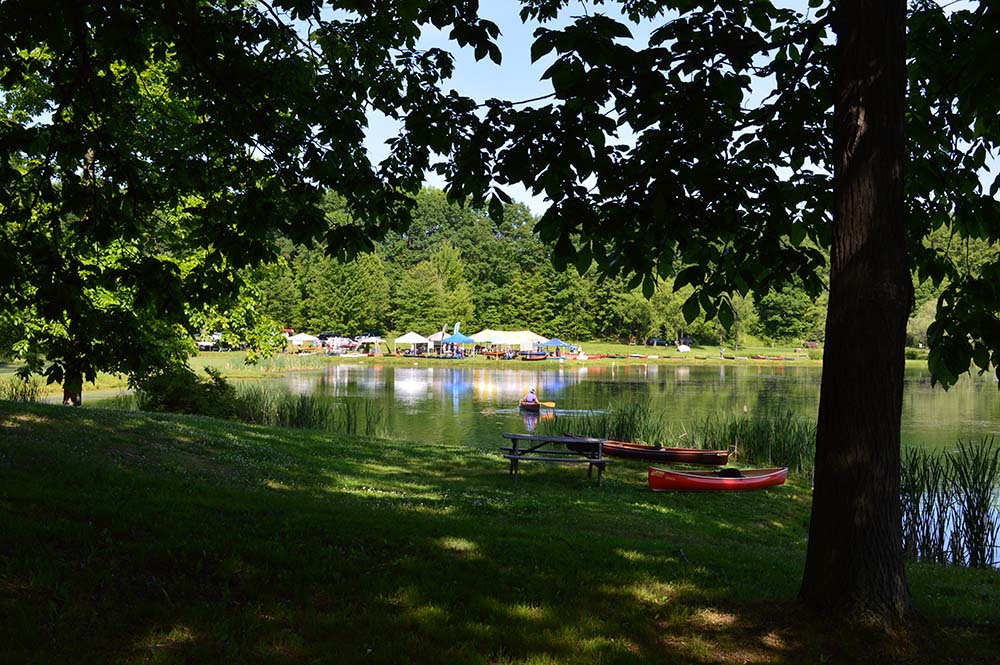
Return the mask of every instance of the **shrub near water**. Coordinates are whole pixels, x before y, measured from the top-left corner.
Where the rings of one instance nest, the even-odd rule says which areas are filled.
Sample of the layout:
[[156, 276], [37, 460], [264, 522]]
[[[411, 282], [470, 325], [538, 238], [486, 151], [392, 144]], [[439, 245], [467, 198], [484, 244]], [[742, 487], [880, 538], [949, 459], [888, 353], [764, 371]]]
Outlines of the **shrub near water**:
[[203, 379], [185, 366], [166, 370], [139, 380], [136, 387], [136, 404], [140, 410], [191, 414], [227, 418], [233, 417], [235, 391], [216, 368], [206, 367], [207, 379]]

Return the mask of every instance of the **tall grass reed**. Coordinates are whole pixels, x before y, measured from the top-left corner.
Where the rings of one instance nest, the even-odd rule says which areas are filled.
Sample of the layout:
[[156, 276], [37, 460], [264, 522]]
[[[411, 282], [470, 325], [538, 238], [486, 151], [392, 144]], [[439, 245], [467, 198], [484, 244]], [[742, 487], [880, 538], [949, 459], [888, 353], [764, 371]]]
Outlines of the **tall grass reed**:
[[319, 369], [329, 366], [329, 358], [322, 354], [286, 354], [280, 353], [260, 360], [257, 365], [262, 372], [269, 373], [281, 373], [300, 370]]
[[758, 417], [743, 413], [725, 416], [710, 416], [697, 427], [671, 426], [661, 411], [655, 410], [647, 403], [628, 402], [609, 405], [604, 411], [592, 411], [580, 416], [542, 421], [542, 430], [549, 434], [567, 431], [593, 437], [667, 446], [732, 450], [731, 459], [740, 463], [773, 466], [786, 466], [794, 473], [812, 473], [815, 450], [815, 424], [796, 415], [788, 409]]
[[908, 558], [976, 567], [994, 567], [1000, 565], [998, 546], [1000, 539], [1000, 449], [989, 436], [981, 442], [959, 441], [955, 450], [943, 453], [921, 449], [909, 449], [903, 453], [901, 472], [901, 495], [903, 514], [904, 553]]
[[384, 413], [382, 406], [372, 401], [353, 403], [339, 402], [329, 395], [307, 394], [294, 394], [283, 388], [254, 383], [237, 386], [236, 409], [236, 419], [249, 423], [280, 427], [317, 429], [346, 434], [363, 434], [369, 436], [385, 436]]
[[0, 380], [0, 399], [9, 401], [26, 402], [36, 402], [41, 394], [42, 386], [40, 380], [36, 377], [25, 379], [15, 375]]
[[943, 455], [931, 453], [922, 448], [910, 448], [903, 451], [901, 469], [901, 503], [903, 519], [903, 546], [905, 555], [909, 558], [947, 564], [951, 559], [951, 547], [952, 495], [953, 489], [950, 477], [950, 466]]
[[731, 459], [742, 464], [776, 467], [788, 467], [791, 473], [811, 475], [814, 468], [816, 429], [815, 423], [798, 416], [788, 409], [780, 409], [775, 412], [759, 416], [744, 413], [724, 416], [708, 416], [698, 429], [702, 447], [732, 450]]
[[560, 433], [564, 431], [591, 437], [650, 444], [663, 443], [671, 437], [662, 413], [655, 412], [647, 403], [623, 402], [610, 405], [603, 411], [590, 411], [582, 415], [569, 418], [561, 418], [557, 415], [551, 420], [542, 421], [544, 430], [549, 433]]

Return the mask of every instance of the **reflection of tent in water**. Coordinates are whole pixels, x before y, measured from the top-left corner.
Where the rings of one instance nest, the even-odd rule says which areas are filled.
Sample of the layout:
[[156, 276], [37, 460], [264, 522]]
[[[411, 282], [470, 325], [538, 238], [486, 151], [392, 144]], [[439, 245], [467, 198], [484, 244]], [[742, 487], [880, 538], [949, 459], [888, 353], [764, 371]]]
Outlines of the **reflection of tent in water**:
[[393, 379], [393, 392], [398, 400], [407, 403], [415, 403], [421, 399], [427, 399], [432, 392], [431, 374], [425, 369], [403, 368], [396, 368]]

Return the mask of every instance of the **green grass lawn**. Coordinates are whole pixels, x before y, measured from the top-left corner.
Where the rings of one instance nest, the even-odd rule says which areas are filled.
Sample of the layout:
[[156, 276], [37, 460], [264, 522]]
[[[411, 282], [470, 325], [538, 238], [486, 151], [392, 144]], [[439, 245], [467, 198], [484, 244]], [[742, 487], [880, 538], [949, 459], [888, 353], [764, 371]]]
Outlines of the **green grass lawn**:
[[[803, 565], [811, 491], [800, 479], [773, 490], [742, 494], [655, 494], [647, 490], [644, 465], [614, 462], [601, 488], [578, 466], [526, 465], [514, 484], [493, 440], [457, 446], [356, 438], [246, 426], [212, 419], [0, 402], [0, 648], [3, 662], [163, 662], [498, 663], [851, 662], [872, 647], [862, 635], [810, 617], [793, 604]], [[879, 647], [909, 662], [997, 662], [1000, 573], [915, 565], [911, 570], [911, 589], [928, 625], [922, 636]]]

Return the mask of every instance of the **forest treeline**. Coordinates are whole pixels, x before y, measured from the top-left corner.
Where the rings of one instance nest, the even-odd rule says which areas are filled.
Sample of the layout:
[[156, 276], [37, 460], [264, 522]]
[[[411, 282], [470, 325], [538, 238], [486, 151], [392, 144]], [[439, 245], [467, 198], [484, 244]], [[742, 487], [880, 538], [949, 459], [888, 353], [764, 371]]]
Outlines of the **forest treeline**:
[[[331, 331], [347, 335], [375, 329], [388, 334], [413, 330], [426, 335], [460, 321], [463, 330], [470, 333], [483, 328], [524, 329], [572, 340], [644, 341], [652, 337], [672, 341], [686, 337], [703, 344], [721, 344], [731, 348], [744, 345], [749, 336], [763, 342], [791, 343], [822, 339], [826, 314], [826, 294], [815, 300], [793, 282], [779, 290], [734, 297], [735, 322], [729, 331], [701, 316], [688, 324], [681, 309], [692, 288], [688, 286], [675, 291], [672, 278], [661, 279], [649, 300], [622, 278], [601, 278], [595, 270], [554, 270], [547, 247], [533, 231], [535, 220], [526, 206], [516, 203], [505, 206], [502, 222], [494, 222], [485, 211], [448, 203], [445, 192], [427, 187], [417, 195], [413, 225], [403, 233], [390, 232], [372, 251], [347, 262], [326, 255], [321, 245], [303, 246], [281, 239], [281, 260], [255, 270], [242, 306], [269, 322], [298, 331]], [[917, 285], [916, 298], [908, 329], [911, 346], [923, 345], [941, 286], [928, 281]], [[988, 244], [965, 243], [960, 247], [942, 243], [939, 249], [962, 257], [971, 271], [990, 257]], [[337, 197], [329, 196], [324, 204], [332, 225], [351, 223]], [[205, 329], [222, 325], [216, 320], [204, 320]]]

